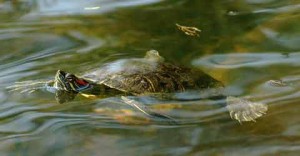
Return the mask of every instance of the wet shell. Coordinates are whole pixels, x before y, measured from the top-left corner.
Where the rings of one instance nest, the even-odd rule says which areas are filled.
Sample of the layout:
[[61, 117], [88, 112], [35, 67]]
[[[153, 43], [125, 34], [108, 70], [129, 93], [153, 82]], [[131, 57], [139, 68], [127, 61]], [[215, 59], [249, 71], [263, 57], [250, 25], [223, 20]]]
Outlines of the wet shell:
[[163, 58], [159, 55], [157, 51], [152, 50], [147, 52], [145, 58], [140, 58], [124, 59], [120, 60], [107, 64], [99, 69], [84, 75], [84, 78], [88, 79], [96, 83], [101, 84], [117, 89], [121, 91], [135, 94], [152, 93], [168, 92], [183, 91], [187, 89], [207, 88], [219, 86], [222, 86], [222, 84], [208, 75], [199, 70], [193, 70], [186, 68], [177, 66], [169, 63], [165, 63]]

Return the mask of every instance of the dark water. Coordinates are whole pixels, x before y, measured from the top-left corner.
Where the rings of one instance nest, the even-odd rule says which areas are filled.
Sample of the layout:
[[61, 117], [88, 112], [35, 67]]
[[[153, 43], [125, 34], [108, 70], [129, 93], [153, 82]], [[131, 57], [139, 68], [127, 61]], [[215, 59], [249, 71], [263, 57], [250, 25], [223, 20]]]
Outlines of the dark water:
[[[300, 65], [300, 0], [236, 0], [212, 1], [198, 0], [40, 0], [0, 0], [0, 122], [0, 156], [50, 156], [147, 155], [213, 155], [217, 156], [264, 155], [300, 155], [300, 117], [299, 113]], [[163, 101], [146, 97], [137, 97], [155, 110], [166, 114], [184, 122], [178, 125], [172, 125], [158, 121], [150, 121], [136, 110], [123, 103], [118, 96], [105, 99], [87, 99], [78, 97], [74, 101], [64, 104], [57, 104], [53, 94], [42, 91], [31, 93], [8, 92], [6, 88], [18, 81], [45, 79], [53, 79], [56, 70], [60, 69], [75, 73], [83, 73], [107, 62], [122, 58], [141, 57], [150, 49], [155, 49], [170, 62], [201, 69], [224, 83], [235, 96], [249, 97], [265, 103], [269, 106], [268, 113], [257, 121], [240, 124], [230, 118], [225, 108], [214, 105], [215, 101], [210, 100], [182, 101]], [[199, 38], [188, 36], [176, 29], [175, 23], [190, 26], [195, 26], [202, 30]], [[288, 85], [270, 85], [268, 80], [281, 80]]]

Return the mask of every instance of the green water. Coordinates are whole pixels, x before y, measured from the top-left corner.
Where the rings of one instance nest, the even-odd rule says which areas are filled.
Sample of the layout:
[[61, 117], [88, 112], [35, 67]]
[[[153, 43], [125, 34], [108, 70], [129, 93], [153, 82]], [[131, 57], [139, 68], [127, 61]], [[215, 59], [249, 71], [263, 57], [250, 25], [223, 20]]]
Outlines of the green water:
[[[62, 156], [143, 155], [206, 155], [221, 156], [300, 155], [300, 117], [299, 113], [300, 65], [300, 0], [226, 0], [220, 1], [188, 0], [46, 0], [0, 0], [0, 133], [0, 156]], [[114, 60], [135, 57], [141, 57], [150, 49], [156, 49], [167, 61], [193, 68], [199, 68], [224, 83], [233, 95], [243, 97], [250, 97], [269, 106], [268, 113], [256, 121], [241, 124], [231, 119], [226, 109], [215, 104], [214, 100], [176, 101], [159, 100], [146, 97], [136, 97], [150, 107], [185, 123], [173, 125], [162, 122], [150, 122], [137, 111], [122, 102], [118, 96], [102, 99], [77, 98], [73, 101], [65, 104], [57, 104], [53, 94], [41, 90], [31, 93], [10, 92], [6, 88], [18, 81], [52, 79], [58, 69], [74, 73], [81, 74]], [[176, 28], [176, 23], [188, 26], [194, 26], [202, 30], [199, 37], [188, 36]], [[276, 86], [268, 84], [268, 80], [283, 80], [288, 86]]]

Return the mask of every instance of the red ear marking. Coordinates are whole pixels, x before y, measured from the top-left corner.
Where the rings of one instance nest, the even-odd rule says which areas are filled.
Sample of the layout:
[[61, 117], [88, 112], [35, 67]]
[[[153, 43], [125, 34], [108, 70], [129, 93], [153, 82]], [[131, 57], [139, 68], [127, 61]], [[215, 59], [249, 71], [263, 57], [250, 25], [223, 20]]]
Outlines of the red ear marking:
[[76, 79], [76, 82], [81, 85], [85, 85], [89, 83], [84, 80], [78, 79]]

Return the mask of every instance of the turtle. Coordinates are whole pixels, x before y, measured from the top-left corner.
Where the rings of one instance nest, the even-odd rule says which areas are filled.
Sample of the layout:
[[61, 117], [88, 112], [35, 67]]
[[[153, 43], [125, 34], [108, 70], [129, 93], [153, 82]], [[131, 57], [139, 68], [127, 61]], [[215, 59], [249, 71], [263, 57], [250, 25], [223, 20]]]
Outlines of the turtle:
[[153, 111], [141, 103], [128, 98], [126, 95], [140, 96], [141, 95], [149, 95], [161, 98], [172, 98], [172, 93], [180, 93], [192, 90], [200, 91], [199, 92], [201, 98], [226, 98], [227, 108], [232, 118], [238, 120], [239, 122], [246, 121], [255, 121], [255, 119], [263, 115], [267, 110], [267, 104], [252, 102], [248, 100], [232, 96], [226, 95], [225, 96], [223, 83], [200, 70], [177, 65], [166, 61], [156, 50], [149, 50], [143, 58], [134, 58], [120, 59], [106, 64], [95, 70], [91, 71], [79, 76], [62, 70], [56, 71], [55, 79], [48, 82], [45, 85], [48, 91], [55, 92], [57, 101], [63, 103], [72, 100], [79, 94], [89, 98], [96, 97], [102, 98], [117, 95], [121, 95], [122, 100], [126, 103], [138, 109], [151, 117], [157, 117], [174, 120], [167, 116]]

